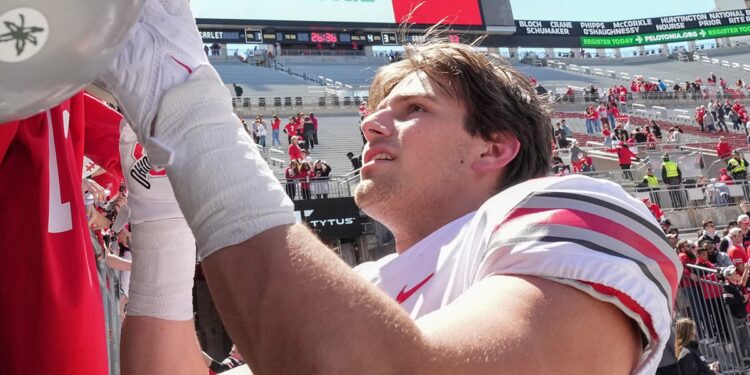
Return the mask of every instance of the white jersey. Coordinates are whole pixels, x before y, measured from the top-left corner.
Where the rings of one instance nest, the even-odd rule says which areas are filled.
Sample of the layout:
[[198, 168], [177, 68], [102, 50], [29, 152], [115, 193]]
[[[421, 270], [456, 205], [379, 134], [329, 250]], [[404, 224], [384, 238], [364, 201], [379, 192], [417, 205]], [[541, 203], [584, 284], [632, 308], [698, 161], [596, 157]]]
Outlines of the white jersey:
[[467, 290], [485, 278], [494, 275], [506, 274], [539, 276], [572, 286], [600, 300], [614, 304], [637, 323], [648, 341], [634, 374], [653, 374], [658, 366], [664, 347], [669, 338], [671, 321], [670, 308], [676, 294], [678, 279], [682, 272], [681, 265], [658, 224], [642, 202], [630, 196], [617, 185], [610, 182], [581, 176], [536, 179], [514, 186], [489, 199], [479, 209], [442, 227], [401, 254], [392, 254], [377, 261], [362, 264], [355, 269], [394, 299], [415, 319], [449, 305]]
[[152, 168], [144, 149], [137, 141], [136, 135], [127, 123], [123, 120], [120, 130], [120, 156], [123, 174], [127, 181], [127, 185], [129, 190], [128, 205], [131, 209], [130, 223], [137, 224], [148, 221], [183, 217], [165, 170]]

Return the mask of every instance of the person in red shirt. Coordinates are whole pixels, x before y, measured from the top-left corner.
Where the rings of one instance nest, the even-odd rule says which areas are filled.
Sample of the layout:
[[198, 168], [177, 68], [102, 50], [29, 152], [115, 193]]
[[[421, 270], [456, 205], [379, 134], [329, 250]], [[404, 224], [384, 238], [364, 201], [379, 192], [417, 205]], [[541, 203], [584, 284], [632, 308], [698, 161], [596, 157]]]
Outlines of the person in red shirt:
[[642, 200], [645, 205], [646, 205], [657, 220], [661, 220], [662, 219], [664, 215], [659, 205], [653, 202], [651, 202], [649, 198], [645, 197]]
[[706, 113], [705, 110], [704, 106], [699, 106], [701, 107], [696, 107], [695, 115], [695, 119], [698, 124], [700, 127], [700, 131], [703, 132], [705, 131], [704, 124], [704, 117]]
[[299, 146], [298, 145], [298, 137], [296, 136], [292, 136], [290, 142], [289, 148], [288, 149], [288, 153], [291, 161], [298, 161], [302, 158], [301, 154], [301, 150]]
[[[105, 323], [93, 247], [84, 209], [82, 182], [83, 153], [88, 151], [84, 140], [86, 132], [101, 127], [118, 127], [122, 118], [119, 114], [96, 99], [81, 92], [52, 108], [24, 119], [0, 125], [0, 182], [0, 214], [4, 227], [0, 234], [0, 286], [0, 309], [7, 318], [0, 320], [0, 358], [4, 374], [83, 374], [104, 375], [108, 373]], [[40, 351], [44, 347], [54, 349]]]
[[277, 115], [274, 115], [272, 121], [271, 125], [272, 127], [272, 146], [277, 146], [275, 145], [281, 146], [281, 143], [279, 137], [281, 120], [280, 119]]
[[284, 131], [287, 135], [288, 140], [288, 144], [290, 144], [290, 146], [292, 142], [291, 138], [297, 134], [296, 129], [297, 127], [295, 117], [290, 117], [288, 122], [284, 127]]
[[309, 117], [313, 124], [313, 141], [314, 145], [318, 145], [318, 132], [317, 134], [318, 128], [318, 120], [313, 113], [309, 113]]
[[726, 168], [721, 168], [720, 171], [720, 175], [719, 180], [727, 185], [733, 185], [733, 180], [728, 174], [728, 172]]
[[315, 177], [311, 167], [309, 163], [303, 161], [300, 166], [300, 170], [298, 176], [300, 183], [301, 194], [303, 199], [307, 200], [311, 199], [310, 179]]
[[732, 156], [731, 155], [731, 146], [726, 140], [724, 136], [720, 136], [719, 141], [716, 148], [717, 154], [720, 159], [727, 159]]
[[621, 147], [605, 149], [605, 151], [615, 153], [618, 155], [618, 162], [625, 175], [628, 179], [632, 180], [632, 175], [630, 171], [633, 157], [638, 161], [641, 159], [628, 148], [628, 143], [622, 142], [620, 145]]
[[731, 241], [731, 245], [728, 249], [727, 253], [740, 274], [743, 273], [746, 265], [748, 261], [748, 256], [744, 247], [742, 243], [742, 234], [740, 228], [732, 228], [729, 232], [729, 236]]

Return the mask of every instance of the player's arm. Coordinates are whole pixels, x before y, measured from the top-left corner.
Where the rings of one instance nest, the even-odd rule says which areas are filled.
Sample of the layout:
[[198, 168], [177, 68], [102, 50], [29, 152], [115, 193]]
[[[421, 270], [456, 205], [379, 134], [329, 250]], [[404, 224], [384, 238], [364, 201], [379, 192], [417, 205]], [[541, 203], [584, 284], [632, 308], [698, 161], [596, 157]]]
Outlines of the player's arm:
[[256, 374], [306, 373], [311, 374], [397, 374], [477, 374], [594, 373], [627, 374], [635, 367], [640, 353], [640, 341], [632, 321], [612, 305], [598, 301], [571, 287], [535, 277], [507, 276], [489, 276], [448, 307], [414, 322], [397, 303], [357, 275], [319, 242], [308, 230], [299, 225], [274, 228], [242, 243], [217, 252], [205, 259], [204, 267], [214, 299], [225, 324]]

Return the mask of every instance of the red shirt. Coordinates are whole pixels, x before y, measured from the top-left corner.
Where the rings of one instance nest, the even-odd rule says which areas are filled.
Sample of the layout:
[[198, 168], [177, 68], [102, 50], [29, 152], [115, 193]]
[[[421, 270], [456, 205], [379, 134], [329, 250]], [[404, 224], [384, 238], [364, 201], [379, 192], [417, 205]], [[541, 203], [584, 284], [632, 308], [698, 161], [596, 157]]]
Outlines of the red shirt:
[[[85, 374], [104, 375], [108, 373], [105, 327], [99, 283], [92, 245], [84, 210], [81, 183], [85, 133], [94, 126], [111, 121], [121, 121], [108, 106], [79, 93], [53, 108], [22, 120], [0, 125], [0, 198], [0, 217], [4, 226], [0, 231], [0, 258], [0, 309], [7, 319], [0, 319], [0, 357], [4, 373], [13, 374], [29, 373], [42, 374]], [[55, 349], [40, 351], [44, 346]]]
[[318, 119], [316, 117], [312, 117], [311, 115], [311, 120], [313, 124], [314, 129], [317, 130], [318, 128]]
[[276, 119], [272, 121], [272, 130], [279, 130], [280, 126], [281, 119]]
[[297, 144], [291, 144], [288, 149], [288, 152], [291, 160], [300, 160], [301, 158], [301, 151]]
[[296, 135], [296, 125], [294, 122], [290, 122], [285, 125], [284, 127], [289, 137]]
[[719, 158], [723, 158], [728, 157], [731, 155], [731, 146], [726, 142], [719, 142], [716, 149]]
[[748, 261], [748, 256], [744, 248], [740, 245], [732, 245], [727, 252], [727, 253], [732, 260], [734, 265], [741, 264], [746, 264]]
[[689, 256], [684, 253], [678, 253], [678, 257], [683, 266], [683, 272], [680, 284], [683, 287], [688, 287], [693, 285], [693, 283], [690, 279], [690, 275], [692, 274], [691, 269], [686, 265], [691, 264], [695, 264], [695, 260], [691, 259]]
[[657, 220], [661, 219], [663, 215], [663, 213], [658, 204], [654, 203], [650, 203], [652, 204], [648, 206], [649, 209]]
[[729, 176], [726, 174], [722, 174], [719, 178], [719, 180], [727, 184], [728, 185], [733, 185], [733, 179]]
[[631, 158], [638, 157], [633, 153], [626, 147], [618, 147], [611, 149], [607, 149], [608, 152], [613, 152], [618, 154], [618, 163], [621, 165], [628, 165], [632, 164]]

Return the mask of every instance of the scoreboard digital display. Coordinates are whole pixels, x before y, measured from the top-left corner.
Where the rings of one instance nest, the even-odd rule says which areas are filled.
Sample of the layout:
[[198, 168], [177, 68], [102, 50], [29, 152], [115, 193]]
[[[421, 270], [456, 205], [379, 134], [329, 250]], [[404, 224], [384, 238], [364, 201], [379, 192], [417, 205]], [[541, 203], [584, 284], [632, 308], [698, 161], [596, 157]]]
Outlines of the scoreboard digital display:
[[399, 45], [401, 41], [396, 32], [366, 32], [362, 31], [346, 32], [322, 31], [301, 31], [297, 30], [289, 31], [277, 31], [254, 29], [247, 29], [243, 32], [214, 30], [210, 31], [201, 31], [204, 42], [215, 41], [234, 43], [261, 44], [272, 44], [277, 43], [289, 45], [298, 45], [302, 44], [315, 45], [319, 44], [328, 45], [346, 45], [350, 44], [365, 45]]

